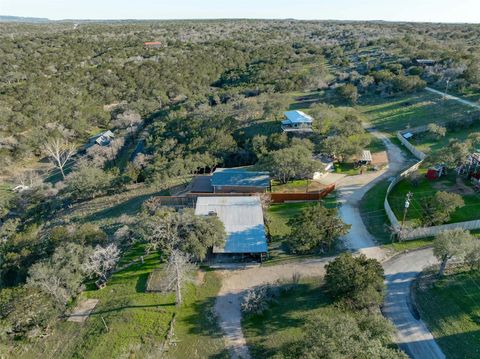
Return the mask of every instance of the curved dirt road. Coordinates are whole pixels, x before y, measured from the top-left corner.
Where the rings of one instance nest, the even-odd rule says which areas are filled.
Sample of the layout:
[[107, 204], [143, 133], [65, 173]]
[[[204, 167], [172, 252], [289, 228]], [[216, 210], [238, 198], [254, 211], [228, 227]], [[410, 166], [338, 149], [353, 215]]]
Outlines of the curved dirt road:
[[426, 326], [421, 320], [417, 320], [412, 313], [410, 294], [412, 283], [421, 271], [427, 266], [438, 263], [431, 248], [413, 251], [394, 258], [384, 263], [385, 274], [387, 289], [387, 293], [384, 304], [383, 311], [384, 315], [392, 321], [397, 329], [397, 342], [400, 347], [413, 358], [430, 359], [443, 359], [446, 357], [441, 350]]
[[[434, 262], [431, 251], [418, 251], [400, 255], [387, 261], [389, 254], [382, 248], [375, 244], [375, 240], [365, 227], [361, 218], [358, 206], [365, 193], [379, 181], [392, 176], [399, 172], [407, 164], [400, 149], [396, 146], [382, 133], [371, 131], [373, 135], [381, 139], [386, 144], [389, 160], [389, 166], [387, 170], [372, 172], [364, 175], [343, 177], [336, 183], [340, 205], [339, 212], [343, 220], [352, 226], [350, 231], [343, 239], [346, 247], [355, 252], [363, 253], [369, 257], [383, 261], [387, 260], [384, 265], [386, 273], [387, 293], [385, 305], [385, 314], [393, 321], [397, 328], [397, 337], [399, 345], [414, 358], [423, 359], [444, 359], [444, 355], [423, 323], [414, 318], [408, 305], [410, 298], [410, 284], [424, 267]], [[322, 258], [268, 267], [257, 266], [242, 270], [224, 271], [222, 285], [215, 304], [215, 309], [220, 325], [224, 332], [226, 344], [229, 349], [232, 358], [250, 359], [250, 355], [241, 327], [241, 299], [246, 290], [259, 285], [292, 278], [293, 273], [298, 273], [303, 277], [321, 277], [324, 273], [324, 266], [333, 258]]]

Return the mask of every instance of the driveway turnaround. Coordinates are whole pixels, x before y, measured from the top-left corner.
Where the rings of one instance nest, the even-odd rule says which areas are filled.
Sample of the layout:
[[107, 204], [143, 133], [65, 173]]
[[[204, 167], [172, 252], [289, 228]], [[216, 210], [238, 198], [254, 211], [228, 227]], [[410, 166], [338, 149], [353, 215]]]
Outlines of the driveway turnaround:
[[397, 342], [401, 349], [403, 350], [413, 358], [430, 359], [443, 359], [446, 357], [441, 350], [426, 326], [422, 321], [414, 316], [415, 310], [411, 301], [411, 290], [412, 284], [420, 272], [427, 266], [438, 263], [436, 259], [433, 255], [432, 249], [424, 249], [410, 252], [396, 257], [384, 263], [387, 292], [383, 309], [384, 315], [392, 321], [397, 329]]

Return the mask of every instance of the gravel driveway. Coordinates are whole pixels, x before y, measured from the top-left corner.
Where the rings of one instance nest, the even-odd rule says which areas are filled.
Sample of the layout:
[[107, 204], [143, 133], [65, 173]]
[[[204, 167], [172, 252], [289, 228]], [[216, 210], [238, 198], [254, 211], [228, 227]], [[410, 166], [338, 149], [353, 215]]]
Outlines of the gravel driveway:
[[[335, 182], [340, 204], [339, 213], [343, 220], [352, 226], [349, 233], [342, 238], [347, 248], [354, 252], [363, 253], [369, 257], [384, 261], [387, 277], [386, 315], [391, 318], [397, 328], [399, 344], [412, 356], [419, 359], [445, 358], [424, 324], [414, 318], [407, 304], [410, 297], [410, 284], [422, 268], [432, 263], [433, 257], [431, 252], [417, 251], [397, 256], [391, 261], [387, 260], [390, 254], [376, 244], [374, 239], [366, 229], [361, 218], [358, 206], [365, 193], [379, 181], [397, 174], [407, 163], [400, 149], [396, 146], [382, 133], [371, 131], [373, 135], [381, 139], [387, 147], [390, 166], [385, 170], [354, 176], [328, 176], [321, 181]], [[241, 327], [241, 299], [246, 290], [259, 285], [292, 278], [294, 273], [298, 273], [303, 277], [320, 277], [324, 275], [324, 265], [334, 258], [321, 258], [267, 267], [257, 266], [241, 270], [224, 270], [222, 284], [215, 305], [215, 309], [220, 325], [224, 332], [226, 344], [229, 349], [232, 358], [250, 359], [250, 355]]]

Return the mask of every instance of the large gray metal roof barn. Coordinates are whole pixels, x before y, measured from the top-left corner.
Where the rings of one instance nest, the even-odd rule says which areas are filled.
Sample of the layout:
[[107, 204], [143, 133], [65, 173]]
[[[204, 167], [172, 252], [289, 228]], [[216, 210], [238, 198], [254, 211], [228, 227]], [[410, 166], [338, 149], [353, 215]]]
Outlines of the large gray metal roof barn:
[[226, 243], [223, 248], [213, 247], [213, 253], [243, 254], [266, 253], [268, 252], [261, 202], [259, 196], [251, 196], [245, 197], [241, 196], [223, 197], [213, 197], [198, 197], [195, 212], [196, 215], [216, 215], [224, 224], [227, 235]]

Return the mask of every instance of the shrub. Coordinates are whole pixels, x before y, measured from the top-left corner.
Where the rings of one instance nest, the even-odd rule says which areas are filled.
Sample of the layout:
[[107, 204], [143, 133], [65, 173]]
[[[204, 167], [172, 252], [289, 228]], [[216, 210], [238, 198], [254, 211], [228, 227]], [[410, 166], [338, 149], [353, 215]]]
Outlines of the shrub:
[[278, 286], [265, 285], [257, 287], [248, 290], [243, 299], [241, 306], [242, 311], [245, 313], [262, 314], [268, 307], [272, 303], [276, 302], [280, 294], [280, 289]]

